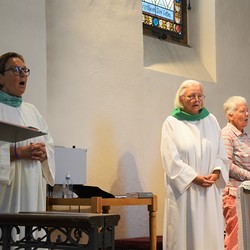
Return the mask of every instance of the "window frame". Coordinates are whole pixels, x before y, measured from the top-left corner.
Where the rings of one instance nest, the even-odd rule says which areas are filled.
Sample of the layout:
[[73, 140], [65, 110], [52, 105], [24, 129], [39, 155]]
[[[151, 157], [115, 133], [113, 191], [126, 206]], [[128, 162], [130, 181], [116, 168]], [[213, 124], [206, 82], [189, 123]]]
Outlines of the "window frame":
[[[185, 46], [190, 46], [188, 45], [187, 32], [187, 0], [181, 0], [182, 4], [182, 34], [180, 34], [180, 35], [170, 31], [162, 29], [152, 25], [145, 25], [142, 20], [143, 29], [143, 33], [144, 35], [160, 39], [165, 41], [174, 43]], [[142, 18], [143, 16], [143, 10], [142, 12]]]

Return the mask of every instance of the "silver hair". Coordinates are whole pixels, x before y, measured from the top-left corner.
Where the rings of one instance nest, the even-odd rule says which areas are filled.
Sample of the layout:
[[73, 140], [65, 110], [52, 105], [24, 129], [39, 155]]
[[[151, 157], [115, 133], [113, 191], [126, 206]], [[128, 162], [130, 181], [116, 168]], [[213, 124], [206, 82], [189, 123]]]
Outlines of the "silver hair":
[[197, 86], [197, 85], [201, 87], [202, 92], [203, 94], [203, 87], [201, 83], [195, 80], [186, 80], [182, 82], [178, 90], [177, 91], [175, 98], [174, 105], [175, 108], [181, 108], [182, 110], [183, 106], [183, 105], [180, 100], [180, 96], [184, 95], [186, 90], [186, 88], [190, 87], [191, 86]]
[[230, 113], [232, 115], [236, 112], [238, 105], [243, 104], [247, 104], [247, 102], [245, 98], [241, 96], [232, 96], [228, 98], [225, 102], [223, 106], [224, 107], [224, 111], [226, 115], [227, 120], [229, 121], [228, 117], [229, 117]]

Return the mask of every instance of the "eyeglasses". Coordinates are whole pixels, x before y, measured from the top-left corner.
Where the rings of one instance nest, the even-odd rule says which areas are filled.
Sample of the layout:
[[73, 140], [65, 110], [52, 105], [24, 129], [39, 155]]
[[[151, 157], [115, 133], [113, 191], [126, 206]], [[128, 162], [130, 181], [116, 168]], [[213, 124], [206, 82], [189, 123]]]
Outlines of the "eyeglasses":
[[21, 68], [23, 67], [14, 66], [16, 67], [11, 67], [8, 69], [4, 70], [4, 72], [12, 70], [11, 71], [15, 74], [13, 75], [19, 76], [23, 73], [22, 72], [26, 75], [24, 76], [29, 76], [30, 74], [30, 69], [26, 68]]
[[196, 99], [197, 98], [202, 101], [205, 99], [205, 95], [193, 94], [188, 96], [182, 95], [184, 96], [190, 100], [191, 100], [191, 101]]

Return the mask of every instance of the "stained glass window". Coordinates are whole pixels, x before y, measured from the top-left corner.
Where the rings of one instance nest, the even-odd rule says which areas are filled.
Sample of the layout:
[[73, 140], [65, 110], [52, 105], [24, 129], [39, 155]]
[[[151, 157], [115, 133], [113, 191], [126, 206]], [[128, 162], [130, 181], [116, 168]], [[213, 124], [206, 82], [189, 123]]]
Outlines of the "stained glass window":
[[152, 35], [156, 36], [159, 38], [164, 39], [170, 38], [171, 40], [182, 41], [186, 42], [186, 0], [142, 0], [142, 19], [144, 30], [150, 30]]

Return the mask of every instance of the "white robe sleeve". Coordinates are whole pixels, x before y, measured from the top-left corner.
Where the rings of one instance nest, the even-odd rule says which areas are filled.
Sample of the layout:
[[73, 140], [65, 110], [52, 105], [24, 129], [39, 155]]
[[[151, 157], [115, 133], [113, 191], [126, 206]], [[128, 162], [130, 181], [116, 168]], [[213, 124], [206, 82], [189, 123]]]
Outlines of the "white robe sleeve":
[[9, 143], [4, 142], [0, 142], [0, 183], [3, 184], [8, 184], [10, 180], [10, 152]]
[[216, 159], [215, 170], [218, 169], [221, 171], [219, 179], [217, 179], [216, 184], [219, 187], [217, 188], [223, 189], [226, 185], [229, 179], [228, 161], [226, 157], [225, 159], [226, 153], [223, 142], [224, 141], [220, 140], [219, 152], [218, 153], [218, 158]]
[[187, 190], [192, 182], [198, 174], [195, 172], [193, 168], [188, 165], [189, 164], [184, 163], [179, 154], [176, 144], [173, 139], [174, 133], [173, 128], [167, 119], [164, 123], [162, 129], [161, 153], [162, 156], [163, 166], [167, 175], [170, 180], [171, 184], [174, 188], [176, 190], [178, 190], [179, 194], [181, 194]]
[[43, 178], [44, 177], [46, 181], [46, 182], [52, 186], [55, 184], [55, 164], [54, 151], [54, 147], [52, 138], [48, 134], [48, 139], [46, 142], [46, 146], [47, 160], [42, 163]]
[[[219, 187], [217, 188], [223, 189], [226, 185], [229, 179], [229, 170], [227, 153], [225, 147], [223, 140], [220, 133], [219, 139], [217, 156], [215, 162], [214, 166], [215, 166], [214, 170], [218, 169], [219, 170], [221, 171], [219, 179], [217, 179], [216, 184]], [[215, 117], [213, 116], [219, 132], [220, 131], [221, 131], [220, 127]]]
[[[52, 186], [55, 184], [55, 167], [54, 148], [54, 143], [52, 138], [49, 132], [47, 123], [46, 122], [34, 105], [29, 104], [30, 109], [34, 110], [32, 112], [33, 116], [35, 116], [35, 120], [39, 129], [44, 132], [48, 134], [44, 136], [44, 142], [46, 147], [47, 159], [47, 160], [42, 163], [42, 171], [43, 177], [46, 181], [46, 182]], [[39, 138], [38, 136], [38, 140], [40, 140]], [[35, 123], [34, 126], [36, 126]]]

